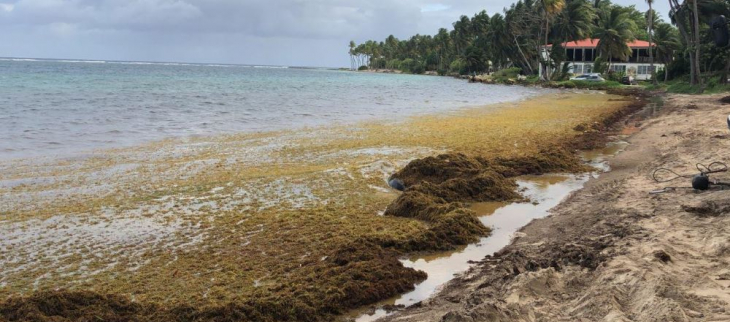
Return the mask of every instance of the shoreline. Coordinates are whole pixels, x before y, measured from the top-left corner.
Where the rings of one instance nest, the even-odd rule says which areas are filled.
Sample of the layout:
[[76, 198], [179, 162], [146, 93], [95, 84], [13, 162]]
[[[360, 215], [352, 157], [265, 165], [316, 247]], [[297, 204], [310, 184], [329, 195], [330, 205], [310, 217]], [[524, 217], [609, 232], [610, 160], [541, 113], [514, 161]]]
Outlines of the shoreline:
[[[236, 138], [236, 136], [226, 139], [227, 141], [218, 143], [209, 146], [203, 145], [204, 146], [189, 147], [179, 152], [185, 152], [180, 155], [175, 152], [175, 147], [163, 147], [163, 152], [168, 150], [177, 154], [171, 154], [170, 156], [160, 155], [160, 161], [155, 161], [159, 167], [169, 167], [173, 165], [171, 162], [180, 163], [179, 157], [193, 162], [191, 165], [198, 161], [205, 161], [205, 164], [201, 163], [201, 170], [196, 170], [192, 176], [188, 171], [178, 173], [172, 172], [173, 176], [183, 175], [181, 178], [171, 182], [173, 187], [178, 186], [169, 192], [152, 190], [151, 194], [143, 189], [149, 189], [133, 181], [130, 181], [140, 186], [143, 190], [137, 193], [138, 196], [125, 192], [129, 197], [119, 196], [125, 198], [124, 200], [149, 200], [154, 202], [154, 207], [173, 207], [173, 208], [162, 208], [165, 211], [175, 211], [173, 206], [181, 202], [175, 200], [180, 198], [176, 196], [182, 194], [184, 195], [192, 193], [185, 190], [189, 190], [187, 187], [194, 188], [195, 191], [210, 191], [199, 196], [198, 193], [192, 195], [194, 197], [192, 201], [194, 206], [196, 203], [209, 208], [200, 208], [192, 213], [185, 221], [191, 220], [199, 226], [204, 225], [208, 235], [216, 236], [217, 239], [225, 240], [228, 236], [237, 236], [239, 233], [235, 231], [219, 231], [215, 227], [222, 224], [224, 228], [226, 225], [242, 225], [240, 229], [247, 235], [252, 234], [244, 244], [244, 247], [252, 243], [252, 245], [258, 245], [257, 243], [264, 242], [273, 237], [270, 235], [272, 231], [277, 234], [279, 231], [291, 231], [292, 228], [288, 228], [290, 223], [287, 221], [278, 222], [262, 221], [265, 219], [230, 217], [231, 215], [235, 215], [235, 212], [219, 219], [225, 221], [218, 223], [216, 217], [211, 217], [216, 220], [210, 223], [201, 223], [198, 217], [206, 214], [206, 211], [210, 211], [211, 202], [217, 202], [219, 205], [215, 207], [220, 207], [220, 203], [225, 204], [228, 199], [221, 199], [221, 197], [235, 190], [232, 189], [244, 183], [229, 181], [237, 176], [244, 175], [243, 179], [254, 178], [263, 175], [265, 176], [275, 174], [279, 176], [282, 171], [293, 178], [289, 179], [292, 183], [300, 184], [296, 182], [308, 182], [312, 180], [309, 177], [296, 177], [301, 175], [308, 175], [308, 173], [318, 174], [320, 171], [332, 171], [329, 165], [318, 164], [316, 162], [310, 165], [303, 164], [301, 169], [296, 167], [292, 168], [282, 165], [282, 168], [251, 168], [245, 171], [237, 168], [237, 172], [243, 172], [237, 175], [231, 173], [231, 169], [225, 162], [214, 161], [210, 163], [207, 160], [221, 153], [231, 153], [241, 146], [239, 144], [248, 144], [243, 142], [256, 142], [256, 141], [267, 142], [271, 139], [266, 137]], [[385, 216], [382, 219], [377, 217], [371, 218], [370, 212], [375, 213], [375, 209], [383, 209], [392, 200], [392, 195], [378, 195], [379, 191], [371, 196], [371, 193], [362, 196], [378, 202], [373, 203], [373, 207], [369, 206], [363, 214], [367, 220], [386, 220], [391, 227], [387, 226], [378, 229], [396, 229], [395, 231], [384, 230], [389, 234], [399, 235], [397, 229], [403, 230], [404, 236], [411, 236], [407, 238], [415, 238], [415, 239], [409, 239], [397, 238], [397, 239], [391, 239], [391, 236], [381, 233], [376, 234], [376, 239], [372, 239], [364, 245], [372, 245], [369, 248], [356, 247], [343, 253], [336, 250], [328, 250], [325, 254], [318, 255], [313, 253], [311, 257], [317, 258], [322, 255], [326, 259], [316, 262], [305, 257], [303, 260], [308, 265], [306, 269], [320, 270], [324, 267], [329, 270], [327, 274], [334, 274], [334, 277], [341, 277], [342, 274], [360, 274], [361, 267], [368, 269], [376, 269], [376, 274], [395, 274], [396, 278], [406, 278], [401, 280], [379, 280], [380, 285], [351, 285], [356, 288], [346, 291], [352, 301], [352, 293], [360, 297], [357, 301], [346, 305], [345, 307], [351, 307], [370, 302], [371, 304], [373, 301], [391, 294], [402, 292], [404, 290], [412, 287], [412, 282], [424, 278], [420, 273], [406, 269], [402, 265], [397, 259], [400, 252], [414, 251], [415, 249], [429, 250], [445, 247], [450, 248], [452, 245], [461, 244], [474, 239], [476, 235], [481, 235], [486, 232], [477, 226], [465, 226], [468, 229], [476, 229], [462, 236], [445, 237], [445, 239], [440, 239], [447, 242], [439, 245], [433, 243], [439, 239], [434, 240], [432, 236], [424, 239], [419, 237], [424, 232], [424, 228], [438, 228], [428, 221], [416, 220], [410, 218], [400, 218], [399, 216]], [[509, 119], [523, 119], [526, 117], [536, 117], [535, 121], [546, 117], [560, 117], [563, 123], [572, 124], [566, 129], [560, 129], [570, 134], [573, 126], [580, 123], [579, 120], [585, 121], [596, 118], [598, 114], [591, 117], [579, 117], [579, 115], [573, 115], [574, 119], [564, 120], [564, 115], [569, 111], [582, 111], [581, 113], [586, 113], [590, 108], [584, 104], [591, 101], [578, 101], [560, 100], [553, 96], [551, 99], [541, 98], [538, 101], [543, 102], [548, 101], [560, 102], [560, 107], [546, 110], [544, 106], [535, 105], [535, 101], [519, 103], [519, 106], [527, 106], [522, 108], [525, 110], [506, 107], [498, 111], [473, 111], [473, 112], [464, 113], [462, 116], [449, 116], [449, 121], [443, 120], [444, 117], [434, 117], [432, 116], [418, 118], [416, 123], [412, 124], [416, 126], [408, 131], [411, 135], [418, 134], [415, 138], [409, 139], [400, 135], [394, 136], [376, 125], [367, 125], [368, 133], [381, 133], [370, 141], [361, 142], [357, 144], [364, 144], [362, 148], [357, 145], [353, 145], [352, 141], [333, 142], [330, 148], [323, 146], [321, 148], [315, 146], [314, 150], [311, 147], [306, 147], [315, 139], [321, 135], [307, 137], [306, 135], [296, 140], [302, 140], [299, 144], [306, 143], [307, 145], [298, 148], [295, 144], [282, 150], [275, 150], [276, 154], [285, 158], [283, 160], [292, 160], [292, 156], [297, 156], [304, 151], [318, 151], [326, 153], [322, 155], [328, 155], [327, 149], [334, 148], [332, 151], [342, 151], [343, 150], [353, 149], [352, 151], [360, 151], [369, 144], [383, 144], [378, 142], [387, 142], [382, 139], [402, 136], [401, 140], [407, 140], [398, 143], [395, 141], [396, 145], [408, 146], [408, 145], [417, 146], [425, 142], [434, 143], [434, 139], [427, 137], [419, 138], [420, 135], [433, 135], [440, 132], [434, 132], [432, 127], [450, 131], [452, 137], [437, 137], [440, 140], [444, 140], [442, 143], [456, 151], [462, 150], [471, 150], [478, 147], [473, 145], [473, 142], [480, 142], [479, 144], [484, 144], [481, 140], [475, 140], [474, 133], [464, 131], [476, 126], [478, 128], [497, 130], [501, 129], [499, 133], [508, 134], [513, 132], [504, 130], [509, 128], [501, 128], [500, 125], [505, 126], [497, 121], [501, 119], [491, 119], [497, 117], [493, 115], [504, 115], [500, 117], [508, 117], [502, 121], [508, 121]], [[44, 299], [43, 296], [62, 296], [72, 301], [63, 305], [73, 306], [74, 301], [102, 301], [98, 296], [109, 296], [108, 299], [115, 301], [121, 306], [135, 308], [127, 313], [145, 316], [148, 310], [159, 311], [158, 313], [168, 318], [173, 318], [167, 314], [174, 314], [174, 312], [161, 310], [153, 299], [129, 302], [124, 297], [117, 297], [114, 292], [95, 293], [77, 293], [77, 292], [57, 293], [40, 293], [35, 295], [42, 297], [35, 300], [43, 302], [49, 298]], [[212, 253], [209, 251], [203, 253], [193, 252], [186, 255], [185, 252], [189, 252], [201, 246], [208, 247], [213, 246], [204, 234], [201, 241], [196, 241], [196, 235], [190, 235], [190, 240], [174, 247], [186, 251], [173, 253], [176, 269], [173, 272], [172, 281], [166, 281], [172, 288], [179, 287], [179, 283], [185, 280], [176, 281], [178, 272], [181, 270], [185, 272], [187, 262], [177, 260], [177, 256], [195, 258], [197, 261], [204, 260], [215, 260], [216, 252]], [[266, 310], [275, 308], [277, 304], [271, 301], [274, 299], [266, 297], [258, 301], [251, 300], [231, 302], [231, 305], [237, 305], [233, 312], [220, 312], [221, 315], [236, 314], [235, 312], [244, 312], [239, 314], [244, 314], [250, 318], [257, 317], [266, 321], [267, 319], [291, 319], [291, 316], [267, 316], [256, 310], [257, 305], [270, 308]], [[623, 104], [618, 102], [611, 103], [610, 101], [603, 102], [606, 98], [592, 97], [592, 95], [562, 94], [564, 97], [584, 97], [585, 99], [595, 99], [595, 106], [591, 108], [596, 109], [596, 113], [604, 108], [610, 110], [607, 106]], [[343, 212], [339, 212], [340, 209], [332, 206], [325, 206], [322, 211], [333, 212], [331, 218], [339, 222], [337, 225], [350, 225], [341, 221], [341, 217], [357, 215], [353, 213], [344, 213], [347, 215], [343, 216]], [[306, 217], [300, 219], [305, 221], [300, 221], [297, 216], [299, 216], [300, 210], [290, 211], [284, 211], [283, 213], [288, 220], [297, 220], [294, 226], [317, 224], [316, 223], [307, 223]], [[375, 175], [364, 182], [378, 186], [384, 185], [385, 178], [379, 178], [384, 168], [376, 169]], [[300, 196], [297, 195], [287, 199], [292, 202], [300, 198], [306, 205], [308, 194], [314, 194], [314, 196], [319, 196], [319, 190], [312, 190]], [[461, 213], [456, 218], [455, 222], [449, 222], [449, 224], [463, 225], [465, 219], [467, 224], [471, 219], [470, 215]], [[489, 151], [509, 151], [515, 148], [511, 144], [505, 146], [496, 145], [489, 148]], [[14, 305], [29, 305], [23, 302], [23, 299], [15, 298], [16, 302], [6, 302], [3, 306], [5, 310], [11, 309]], [[516, 128], [513, 131], [516, 139], [517, 137], [524, 137], [524, 132], [519, 130], [523, 124], [511, 124], [510, 122], [504, 123]], [[221, 310], [221, 307], [205, 307], [199, 311], [190, 314], [210, 314], [212, 311], [209, 310]], [[227, 287], [229, 282], [231, 286], [246, 280], [237, 279], [224, 279], [226, 284], [218, 284], [219, 287]], [[135, 160], [135, 153], [139, 153], [139, 157], [144, 157], [148, 151], [131, 151], [134, 152], [132, 155], [124, 156], [124, 160]], [[159, 272], [155, 265], [152, 270], [144, 268], [150, 265], [139, 262], [135, 267], [141, 267], [146, 272]], [[89, 206], [99, 203], [102, 205], [110, 203], [116, 205], [119, 203], [113, 199], [108, 201], [102, 200], [95, 200]], [[271, 285], [267, 283], [276, 283], [270, 280], [257, 279], [252, 282], [255, 285]], [[506, 158], [499, 162], [513, 162], [509, 160], [517, 160], [518, 162], [532, 162], [530, 158], [517, 159]], [[532, 147], [528, 149], [529, 146], [520, 149], [523, 153], [529, 154], [536, 148]], [[395, 252], [386, 249], [392, 246], [383, 247], [391, 243], [395, 243], [396, 249], [401, 249]], [[286, 294], [296, 294], [296, 290], [302, 287], [296, 284], [284, 287], [293, 287], [292, 292]], [[554, 125], [551, 123], [543, 125], [545, 130], [556, 130]], [[150, 227], [157, 229], [156, 227], [166, 227], [166, 226], [160, 226], [160, 222], [150, 222]], [[183, 203], [182, 209], [186, 211], [197, 209]], [[104, 311], [111, 318], [122, 312]], [[433, 150], [419, 152], [422, 156], [433, 155]], [[341, 188], [354, 189], [361, 189], [358, 185], [348, 185]], [[145, 211], [143, 214], [153, 214], [161, 208], [150, 208], [151, 212]], [[149, 146], [150, 151], [155, 151], [162, 147], [161, 146]], [[346, 134], [344, 139], [356, 133], [347, 133], [353, 129], [338, 134]], [[328, 307], [325, 310], [331, 310], [335, 312], [342, 307]], [[372, 157], [366, 154], [362, 154], [362, 162]], [[298, 308], [304, 310], [295, 314], [311, 314], [311, 313], [304, 313], [306, 308], [303, 306]], [[343, 169], [345, 174], [352, 174], [351, 170], [346, 167]], [[152, 187], [160, 186], [161, 183], [163, 186], [169, 186], [163, 182], [155, 183]], [[268, 249], [265, 254], [268, 256], [277, 249]], [[283, 256], [297, 256], [296, 254], [287, 254], [285, 251], [280, 254]], [[536, 113], [535, 116], [524, 115], [527, 111], [535, 110], [529, 113]], [[480, 135], [486, 135], [484, 138], [489, 138], [491, 132], [481, 133]], [[159, 260], [168, 261], [173, 260], [173, 258], [164, 257]], [[150, 169], [142, 173], [153, 173], [158, 170]], [[543, 115], [542, 113], [549, 111], [555, 115]], [[514, 165], [505, 168], [505, 171], [510, 171]], [[177, 221], [174, 216], [165, 220]], [[122, 209], [136, 204], [122, 205]], [[159, 232], [153, 230], [148, 232], [153, 235]], [[120, 223], [115, 219], [110, 219], [112, 223]], [[302, 260], [293, 260], [292, 264], [296, 264]], [[378, 155], [377, 158], [382, 158], [388, 154]], [[394, 168], [385, 168], [386, 173], [393, 173], [386, 169], [394, 169]], [[131, 170], [130, 174], [135, 174], [138, 170]], [[187, 229], [180, 232], [188, 235]], [[189, 242], [195, 242], [192, 246], [187, 246]], [[316, 314], [321, 318], [325, 318], [319, 314], [323, 314], [322, 312]], [[555, 164], [559, 168], [566, 165]], [[355, 245], [350, 242], [344, 246]], [[184, 305], [185, 303], [175, 303], [175, 305]], [[485, 150], [489, 145], [480, 147]], [[118, 292], [118, 294], [125, 294], [126, 291]], [[181, 163], [186, 166], [183, 169], [190, 167], [184, 163]], [[194, 286], [193, 284], [188, 284], [188, 288]], [[228, 147], [229, 142], [235, 145]], [[328, 135], [337, 134], [338, 132], [333, 132]], [[393, 157], [385, 157], [395, 161]], [[230, 212], [230, 210], [225, 210], [224, 214]], [[317, 213], [312, 211], [309, 216]], [[99, 160], [99, 162], [107, 162], [106, 160]], [[509, 194], [507, 195], [510, 199], [513, 195]], [[184, 224], [180, 226], [182, 228], [187, 227]], [[265, 240], [257, 240], [257, 238], [264, 238]], [[374, 258], [374, 261], [372, 259], [362, 260], [366, 258]], [[53, 212], [54, 209], [44, 210]], [[351, 155], [349, 162], [353, 162]], [[342, 168], [342, 161], [338, 161]], [[255, 252], [247, 256], [254, 256]], [[96, 168], [92, 168], [93, 171], [98, 171]], [[241, 208], [232, 208], [240, 211]], [[317, 287], [326, 287], [326, 284]], [[239, 143], [237, 140], [245, 139]], [[401, 168], [395, 163], [396, 168]], [[241, 246], [238, 244], [233, 249]], [[209, 259], [206, 259], [206, 257], [214, 256]], [[312, 319], [311, 315], [305, 315]], [[220, 208], [213, 208], [212, 211]], [[350, 224], [357, 224], [357, 221]], [[377, 289], [380, 287], [384, 288], [380, 290]], [[188, 157], [188, 153], [193, 153]], [[195, 156], [200, 153], [200, 157]], [[326, 185], [329, 181], [324, 181]], [[159, 200], [160, 205], [156, 205]], [[296, 239], [291, 240], [296, 243]], [[260, 201], [258, 207], [261, 207]], [[333, 210], [327, 210], [328, 207]], [[298, 318], [304, 318], [303, 315]], [[388, 167], [392, 167], [392, 163]], [[359, 258], [357, 256], [365, 256]], [[257, 223], [262, 223], [257, 226]], [[195, 225], [192, 226], [194, 230]], [[292, 238], [292, 237], [285, 237], [285, 238]], [[220, 276], [218, 278], [225, 278]], [[286, 305], [293, 305], [290, 303]], [[95, 309], [102, 309], [97, 307]], [[82, 228], [85, 224], [81, 225]], [[355, 238], [354, 242], [357, 243]], [[559, 155], [557, 157], [563, 157]], [[168, 160], [166, 158], [172, 158]], [[23, 189], [27, 187], [21, 187]]]
[[469, 208], [475, 212], [481, 222], [492, 229], [492, 234], [464, 247], [459, 247], [453, 251], [410, 255], [406, 258], [401, 260], [405, 266], [426, 272], [429, 279], [418, 284], [415, 290], [381, 302], [369, 309], [358, 309], [354, 313], [345, 315], [353, 317], [356, 322], [375, 321], [393, 313], [392, 309], [404, 309], [426, 300], [437, 293], [439, 288], [466, 271], [487, 255], [492, 255], [508, 245], [517, 231], [533, 220], [548, 216], [551, 208], [555, 207], [571, 194], [580, 189], [590, 180], [609, 170], [606, 160], [622, 151], [625, 146], [623, 141], [610, 142], [606, 147], [579, 153], [582, 159], [595, 170], [580, 174], [550, 174], [521, 176], [516, 178], [521, 193], [528, 201], [483, 202], [471, 204]]
[[[522, 321], [537, 316], [546, 320], [584, 320], [597, 321], [607, 319], [648, 320], [723, 321], [730, 317], [730, 296], [726, 294], [728, 270], [725, 265], [730, 258], [727, 241], [727, 199], [722, 191], [697, 193], [687, 189], [668, 190], [654, 195], [648, 192], [668, 186], [689, 187], [688, 179], [664, 184], [654, 183], [649, 175], [654, 167], [667, 166], [682, 173], [691, 173], [694, 162], [706, 163], [727, 158], [727, 130], [720, 95], [705, 97], [700, 102], [693, 96], [669, 95], [666, 103], [656, 114], [630, 121], [640, 131], [632, 133], [628, 140], [631, 144], [624, 152], [609, 160], [612, 170], [593, 180], [554, 209], [549, 217], [534, 221], [522, 228], [513, 242], [493, 256], [489, 256], [451, 282], [436, 296], [378, 321], [470, 321], [479, 320]], [[706, 126], [708, 118], [716, 121]]]

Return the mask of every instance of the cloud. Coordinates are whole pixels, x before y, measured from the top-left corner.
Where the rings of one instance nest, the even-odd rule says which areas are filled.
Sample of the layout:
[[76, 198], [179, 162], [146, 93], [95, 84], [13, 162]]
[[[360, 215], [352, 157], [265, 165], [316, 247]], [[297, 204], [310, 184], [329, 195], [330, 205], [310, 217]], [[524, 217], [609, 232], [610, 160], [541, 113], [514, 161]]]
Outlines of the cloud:
[[179, 26], [201, 15], [200, 11], [196, 6], [181, 0], [29, 0], [21, 0], [14, 4], [7, 4], [14, 8], [9, 16], [4, 20], [4, 24], [20, 24], [29, 25], [72, 24], [87, 29], [126, 29], [157, 28], [167, 26]]
[[[222, 0], [0, 0], [0, 56], [50, 57], [140, 60], [173, 60], [267, 64], [346, 66], [348, 61], [345, 47], [350, 40], [360, 42], [370, 39], [381, 40], [392, 34], [399, 38], [406, 38], [416, 34], [434, 34], [442, 27], [447, 28], [462, 15], [472, 16], [483, 9], [491, 15], [501, 11], [515, 0]], [[614, 0], [623, 4], [636, 4], [636, 0]], [[646, 5], [642, 0], [637, 6], [646, 11]], [[657, 7], [661, 12], [661, 3]]]

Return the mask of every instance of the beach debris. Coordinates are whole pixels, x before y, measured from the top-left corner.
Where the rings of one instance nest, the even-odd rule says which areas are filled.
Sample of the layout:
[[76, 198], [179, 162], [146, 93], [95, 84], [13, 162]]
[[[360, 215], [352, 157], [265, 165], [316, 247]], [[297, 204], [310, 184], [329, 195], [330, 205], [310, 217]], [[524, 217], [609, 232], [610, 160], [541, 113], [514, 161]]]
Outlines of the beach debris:
[[686, 212], [694, 214], [701, 217], [717, 217], [726, 214], [730, 214], [730, 202], [705, 201], [700, 204], [695, 206], [687, 205], [682, 205], [682, 210]]
[[671, 256], [663, 250], [656, 250], [658, 251], [654, 251], [653, 256], [657, 259], [664, 263], [668, 263], [668, 262], [672, 261]]
[[472, 317], [463, 314], [459, 312], [453, 311], [447, 313], [442, 317], [441, 321], [444, 322], [470, 322], [474, 321]]
[[388, 181], [389, 186], [394, 189], [399, 191], [403, 191], [405, 190], [405, 186], [402, 180], [395, 178], [393, 178]]

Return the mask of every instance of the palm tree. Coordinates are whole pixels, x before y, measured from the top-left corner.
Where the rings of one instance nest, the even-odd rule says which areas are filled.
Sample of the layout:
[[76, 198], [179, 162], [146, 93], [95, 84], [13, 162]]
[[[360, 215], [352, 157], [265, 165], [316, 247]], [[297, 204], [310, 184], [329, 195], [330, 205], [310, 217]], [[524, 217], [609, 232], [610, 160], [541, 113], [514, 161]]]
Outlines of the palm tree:
[[667, 66], [673, 61], [674, 53], [682, 48], [682, 46], [678, 31], [671, 24], [665, 23], [656, 24], [655, 31], [654, 40], [656, 48], [657, 56], [665, 66], [664, 72], [665, 76], [664, 82], [667, 82], [669, 75]]
[[471, 26], [471, 22], [467, 16], [462, 15], [459, 20], [453, 23], [454, 30], [453, 31], [453, 36], [454, 42], [456, 49], [458, 55], [463, 55], [470, 41], [471, 36], [470, 31], [472, 30]]
[[562, 42], [574, 41], [584, 39], [590, 36], [596, 16], [595, 10], [587, 0], [568, 0], [564, 9], [556, 18], [553, 28], [559, 41]]
[[[496, 65], [501, 68], [508, 59], [507, 53], [511, 47], [511, 42], [505, 19], [501, 14], [495, 14], [490, 21], [490, 27], [487, 34], [487, 42], [489, 45], [489, 49], [492, 62]], [[530, 73], [532, 73], [532, 69], [526, 57], [522, 54], [522, 61], [523, 61]], [[521, 53], [523, 53], [518, 43], [517, 50]]]
[[444, 70], [445, 68], [443, 63], [446, 56], [451, 45], [451, 40], [448, 31], [444, 28], [440, 28], [438, 34], [434, 38], [436, 46], [436, 50], [438, 51], [438, 70]]
[[[687, 46], [690, 60], [690, 84], [693, 86], [701, 84], [699, 62], [700, 57], [699, 42], [697, 35], [699, 24], [696, 7], [694, 10], [689, 7], [689, 0], [686, 0], [681, 3], [677, 0], [669, 0], [671, 9], [670, 14], [672, 21], [677, 27], [684, 40], [684, 45]], [[692, 1], [695, 6], [697, 1]], [[692, 50], [695, 46], [697, 50]]]
[[[565, 0], [541, 0], [542, 2], [545, 18], [544, 50], [546, 51], [546, 62], [550, 61], [550, 52], [548, 48], [549, 42], [549, 36], [550, 32], [549, 25], [550, 20], [557, 14], [561, 12], [565, 6]], [[547, 63], [545, 71], [545, 79], [548, 80], [550, 79], [550, 74], [551, 68], [549, 63]]]
[[636, 27], [634, 22], [630, 18], [627, 12], [620, 7], [615, 6], [607, 10], [602, 11], [599, 15], [599, 22], [594, 32], [594, 37], [599, 39], [597, 50], [603, 58], [607, 59], [609, 66], [612, 58], [616, 58], [626, 61], [632, 52], [627, 42], [634, 40], [634, 36], [633, 31]]
[[651, 75], [653, 84], [657, 86], [658, 82], [656, 78], [656, 74], [654, 64], [654, 58], [653, 33], [654, 13], [652, 8], [653, 0], [644, 0], [649, 4], [648, 17], [648, 27], [649, 45], [650, 65]]
[[351, 70], [353, 70], [355, 69], [354, 64], [355, 66], [355, 59], [354, 61], [355, 51], [356, 45], [354, 41], [351, 40], [349, 44], [349, 51], [351, 66]]
[[[693, 4], [693, 9], [694, 17], [693, 21], [694, 35], [695, 58], [696, 72], [698, 76], [701, 75], [699, 62], [701, 55], [700, 47], [699, 20], [698, 0], [692, 0]], [[699, 85], [702, 85], [702, 78], [698, 77], [697, 81], [698, 81]]]
[[593, 23], [596, 15], [592, 5], [586, 0], [567, 0], [565, 8], [557, 15], [553, 25], [552, 32], [554, 36], [553, 40], [555, 44], [552, 50], [560, 50], [560, 52], [553, 52], [550, 58], [552, 59], [556, 66], [561, 66], [566, 57], [564, 56], [565, 49], [558, 45], [567, 42], [589, 38], [593, 28]]

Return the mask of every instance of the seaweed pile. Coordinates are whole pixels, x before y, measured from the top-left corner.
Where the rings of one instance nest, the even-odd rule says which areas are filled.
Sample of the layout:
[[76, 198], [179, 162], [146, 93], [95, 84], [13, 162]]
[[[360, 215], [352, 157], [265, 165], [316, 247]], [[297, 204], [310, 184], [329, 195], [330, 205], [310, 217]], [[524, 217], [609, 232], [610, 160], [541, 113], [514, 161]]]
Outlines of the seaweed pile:
[[405, 252], [446, 250], [473, 242], [490, 232], [466, 206], [467, 202], [517, 200], [522, 198], [516, 190], [515, 176], [556, 172], [579, 172], [587, 170], [580, 159], [573, 153], [561, 148], [555, 148], [530, 157], [488, 159], [457, 154], [445, 154], [413, 161], [393, 176], [404, 181], [407, 187], [405, 192], [387, 208], [385, 215], [417, 219], [428, 223], [429, 228], [421, 234], [408, 239], [376, 238], [362, 238], [349, 243], [324, 260], [309, 263], [309, 278], [295, 281], [269, 294], [222, 306], [201, 308], [182, 306], [168, 308], [152, 303], [135, 303], [124, 297], [90, 292], [53, 291], [37, 293], [29, 297], [8, 299], [0, 305], [0, 316], [10, 321], [75, 321], [84, 320], [131, 321], [318, 321], [341, 313], [345, 310], [373, 303], [385, 298], [411, 290], [414, 284], [426, 278], [425, 273], [404, 267], [398, 259]]

